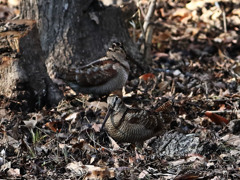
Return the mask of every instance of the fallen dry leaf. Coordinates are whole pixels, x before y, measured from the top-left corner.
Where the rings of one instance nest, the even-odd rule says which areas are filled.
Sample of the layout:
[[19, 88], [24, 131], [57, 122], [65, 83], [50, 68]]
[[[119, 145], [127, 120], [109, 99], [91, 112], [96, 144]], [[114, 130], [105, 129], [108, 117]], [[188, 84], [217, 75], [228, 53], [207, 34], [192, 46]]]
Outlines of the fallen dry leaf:
[[226, 135], [221, 138], [221, 139], [227, 143], [227, 144], [238, 147], [239, 149], [240, 145], [240, 136], [238, 135], [228, 134]]
[[207, 117], [211, 119], [211, 121], [218, 125], [222, 125], [225, 124], [225, 125], [229, 123], [229, 121], [225, 118], [221, 116], [216, 114], [209, 111], [206, 111], [205, 114]]
[[20, 175], [20, 169], [17, 168], [13, 169], [15, 168], [10, 168], [7, 172], [8, 176], [11, 177], [19, 177]]
[[155, 78], [155, 75], [152, 73], [146, 73], [148, 74], [144, 74], [139, 77], [139, 79], [141, 79], [145, 81], [147, 81]]
[[62, 126], [62, 122], [60, 121], [55, 121], [53, 122], [49, 122], [45, 124], [45, 126], [52, 130], [52, 131], [56, 133], [57, 131], [59, 133], [61, 130]]
[[31, 128], [29, 129], [34, 129], [38, 121], [36, 120], [26, 120], [28, 121], [23, 121], [26, 127]]
[[108, 136], [110, 140], [113, 147], [113, 150], [119, 150], [120, 148], [120, 147], [114, 139], [109, 136]]
[[93, 123], [92, 125], [92, 129], [93, 128], [95, 132], [100, 132], [102, 125], [102, 124]]
[[92, 165], [83, 165], [82, 162], [75, 162], [77, 161], [70, 163], [65, 167], [68, 169], [74, 174], [81, 177], [85, 180], [95, 179], [100, 180], [112, 178], [116, 177], [115, 176], [115, 174], [114, 169], [110, 169], [107, 167], [99, 167]]
[[162, 82], [158, 84], [159, 91], [163, 92], [164, 91], [166, 90], [169, 84], [170, 83], [166, 81], [162, 81]]

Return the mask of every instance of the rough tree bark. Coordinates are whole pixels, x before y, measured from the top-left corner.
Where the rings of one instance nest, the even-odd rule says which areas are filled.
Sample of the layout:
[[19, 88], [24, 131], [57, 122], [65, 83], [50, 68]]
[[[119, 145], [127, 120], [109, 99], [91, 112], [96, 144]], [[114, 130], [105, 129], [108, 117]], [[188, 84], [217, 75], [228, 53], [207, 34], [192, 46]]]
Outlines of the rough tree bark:
[[19, 110], [24, 111], [31, 111], [37, 108], [40, 108], [45, 105], [56, 105], [60, 101], [62, 97], [61, 93], [57, 87], [53, 83], [49, 77], [45, 66], [43, 56], [43, 52], [41, 48], [40, 43], [38, 31], [35, 21], [31, 20], [17, 20], [13, 21], [8, 21], [0, 24], [0, 90], [0, 94], [4, 96], [7, 102], [1, 101], [1, 106]]
[[58, 77], [59, 73], [62, 73], [72, 65], [83, 65], [105, 55], [106, 50], [113, 41], [119, 41], [123, 43], [126, 48], [128, 54], [137, 61], [141, 58], [138, 50], [131, 40], [122, 16], [120, 8], [111, 6], [107, 7], [101, 4], [96, 0], [80, 0], [82, 1], [74, 0], [70, 1], [60, 0], [47, 1], [41, 0], [34, 0], [30, 1], [23, 1], [21, 7], [21, 18], [30, 19], [35, 19], [38, 24], [40, 35], [41, 44], [43, 49], [46, 53], [46, 64], [50, 78]]

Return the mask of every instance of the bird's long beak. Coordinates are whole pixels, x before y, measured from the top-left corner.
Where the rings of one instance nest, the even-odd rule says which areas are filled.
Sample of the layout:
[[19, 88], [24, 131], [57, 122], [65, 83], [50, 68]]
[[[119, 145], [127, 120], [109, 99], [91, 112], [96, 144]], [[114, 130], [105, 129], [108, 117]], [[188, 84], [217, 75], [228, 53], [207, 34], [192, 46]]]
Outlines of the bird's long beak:
[[103, 124], [102, 122], [102, 126], [100, 130], [101, 131], [102, 131], [104, 127], [107, 120], [113, 111], [113, 108], [111, 107], [109, 107], [104, 119]]

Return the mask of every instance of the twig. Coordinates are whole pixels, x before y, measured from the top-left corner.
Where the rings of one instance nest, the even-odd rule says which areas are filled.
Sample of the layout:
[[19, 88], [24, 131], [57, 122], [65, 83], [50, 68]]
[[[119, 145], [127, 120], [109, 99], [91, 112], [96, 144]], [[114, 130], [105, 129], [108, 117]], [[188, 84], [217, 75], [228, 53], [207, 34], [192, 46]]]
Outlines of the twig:
[[[145, 14], [143, 9], [142, 6], [139, 5], [139, 9], [141, 14], [142, 14], [143, 18], [147, 17], [146, 16], [146, 14]], [[139, 15], [139, 17], [140, 17], [140, 16]]]
[[132, 31], [133, 35], [132, 34], [133, 37], [133, 42], [136, 43], [136, 25], [134, 21], [131, 21], [129, 22], [133, 28], [133, 33]]
[[[94, 144], [99, 146], [99, 147], [103, 148], [109, 152], [112, 153], [112, 150], [108, 148], [103, 146], [94, 140], [86, 130], [86, 133], [87, 135]], [[97, 150], [96, 146], [95, 149]]]
[[208, 100], [208, 87], [207, 82], [204, 82], [205, 88], [206, 97]]
[[149, 25], [146, 32], [145, 42], [144, 57], [144, 61], [147, 62], [151, 59], [149, 58], [151, 53], [151, 46], [152, 38], [153, 30], [153, 26], [151, 25]]
[[220, 110], [210, 111], [209, 110], [206, 112], [217, 113], [240, 113], [240, 110], [223, 110], [225, 111]]
[[224, 32], [225, 33], [227, 33], [227, 29], [226, 20], [226, 14], [224, 9], [222, 9], [223, 20]]
[[215, 6], [221, 10], [222, 12], [223, 21], [223, 25], [224, 33], [227, 33], [227, 29], [226, 20], [226, 14], [224, 9], [220, 7], [219, 3], [217, 2], [215, 2]]
[[148, 11], [144, 19], [143, 30], [141, 31], [143, 31], [140, 36], [139, 41], [140, 41], [145, 38], [144, 44], [145, 42], [144, 51], [144, 61], [147, 62], [148, 57], [149, 59], [151, 49], [151, 45], [153, 29], [153, 26], [149, 26], [151, 20], [153, 16], [156, 5], [156, 0], [151, 0], [150, 3]]
[[147, 28], [153, 16], [154, 11], [156, 6], [156, 0], [151, 0], [147, 14], [144, 21], [143, 28], [145, 34], [147, 29]]

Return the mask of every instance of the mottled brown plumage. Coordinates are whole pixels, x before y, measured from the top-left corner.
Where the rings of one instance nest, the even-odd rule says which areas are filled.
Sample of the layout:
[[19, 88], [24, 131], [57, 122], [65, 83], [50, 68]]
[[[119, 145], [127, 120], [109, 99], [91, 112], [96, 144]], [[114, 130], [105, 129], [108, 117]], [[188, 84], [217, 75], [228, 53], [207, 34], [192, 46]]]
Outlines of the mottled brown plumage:
[[111, 49], [110, 47], [106, 53], [106, 56], [102, 58], [92, 62], [86, 65], [70, 69], [67, 73], [64, 74], [62, 78], [68, 83], [71, 88], [77, 92], [80, 92], [86, 94], [96, 94], [101, 95], [108, 94], [123, 87], [127, 81], [130, 68], [125, 51], [121, 43], [113, 43]]
[[[170, 101], [167, 102], [155, 111], [150, 111], [142, 109], [133, 109], [129, 108], [123, 103], [121, 99], [116, 96], [112, 96], [107, 99], [109, 110], [105, 118], [106, 122], [105, 126], [107, 130], [111, 137], [120, 142], [141, 143], [146, 140], [154, 136], [159, 135], [163, 133], [168, 129], [169, 125], [174, 117], [174, 112], [172, 106], [172, 102]], [[104, 122], [103, 125], [104, 127]]]

